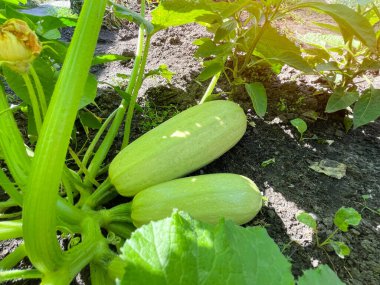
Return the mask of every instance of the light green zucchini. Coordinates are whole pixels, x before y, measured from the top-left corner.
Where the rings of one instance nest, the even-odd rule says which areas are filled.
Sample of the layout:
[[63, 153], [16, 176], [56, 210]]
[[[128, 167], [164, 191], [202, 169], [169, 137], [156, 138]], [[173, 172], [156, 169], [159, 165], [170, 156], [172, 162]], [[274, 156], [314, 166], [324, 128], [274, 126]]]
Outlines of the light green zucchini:
[[238, 224], [242, 224], [246, 223], [254, 218], [262, 207], [262, 196], [255, 183], [246, 177], [235, 174], [227, 174], [211, 174], [177, 179], [150, 187], [138, 193], [134, 198], [132, 202], [132, 212], [131, 216], [135, 226], [140, 226], [144, 224], [170, 216], [174, 209], [185, 211], [195, 218], [201, 221], [213, 224], [217, 223], [223, 218], [233, 221]]
[[217, 100], [192, 107], [170, 119], [142, 136], [123, 149], [112, 161], [109, 168], [109, 176], [112, 183], [120, 194], [124, 196], [131, 196], [148, 187], [186, 175], [210, 163], [234, 146], [242, 137], [246, 129], [246, 115], [239, 105], [230, 101]]

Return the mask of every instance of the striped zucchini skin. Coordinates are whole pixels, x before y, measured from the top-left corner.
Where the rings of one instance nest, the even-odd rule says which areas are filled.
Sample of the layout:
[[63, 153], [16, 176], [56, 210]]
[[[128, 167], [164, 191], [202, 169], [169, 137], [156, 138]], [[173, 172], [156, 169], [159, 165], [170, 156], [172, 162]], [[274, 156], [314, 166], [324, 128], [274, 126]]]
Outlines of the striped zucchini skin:
[[119, 194], [126, 196], [133, 196], [145, 188], [186, 175], [206, 165], [222, 155], [236, 144], [245, 133], [247, 124], [245, 112], [235, 102], [218, 100], [209, 102], [192, 107], [170, 119], [142, 136], [123, 149], [112, 161], [109, 168], [109, 177]]
[[246, 177], [235, 174], [227, 174], [211, 174], [177, 179], [150, 187], [142, 191], [135, 196], [132, 203], [132, 212], [131, 216], [135, 226], [140, 226], [147, 223], [164, 218], [169, 217], [174, 209], [185, 211], [195, 218], [201, 221], [213, 224], [218, 223], [222, 217], [233, 221], [238, 224], [243, 224], [253, 219], [262, 207], [262, 196], [254, 182]]

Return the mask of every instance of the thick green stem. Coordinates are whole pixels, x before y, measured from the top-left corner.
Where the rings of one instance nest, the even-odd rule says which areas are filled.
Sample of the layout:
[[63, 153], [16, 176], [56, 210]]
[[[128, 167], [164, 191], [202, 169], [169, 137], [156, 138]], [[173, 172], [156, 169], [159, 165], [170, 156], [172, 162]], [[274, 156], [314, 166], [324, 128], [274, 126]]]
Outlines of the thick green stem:
[[212, 93], [221, 74], [221, 71], [216, 74], [215, 74], [210, 82], [208, 87], [201, 100], [199, 103], [199, 104], [203, 104]]
[[132, 223], [131, 214], [131, 207], [132, 203], [130, 202], [128, 203], [124, 203], [116, 206], [110, 209], [100, 211], [100, 215], [104, 218], [102, 219], [105, 224], [108, 224], [112, 222], [127, 222]]
[[29, 95], [30, 100], [31, 102], [33, 113], [34, 118], [37, 132], [37, 134], [39, 134], [41, 129], [42, 123], [42, 119], [37, 97], [32, 83], [28, 74], [22, 74], [23, 79], [26, 85]]
[[93, 209], [97, 207], [97, 206], [106, 202], [117, 196], [117, 192], [111, 189], [113, 187], [109, 179], [107, 178], [96, 190], [93, 194], [86, 199], [82, 207], [84, 209]]
[[[30, 163], [31, 161], [27, 153], [22, 136], [19, 130], [15, 120], [11, 112], [5, 112], [0, 115], [0, 147], [3, 153], [8, 168], [11, 173], [13, 178], [20, 189], [25, 190], [25, 186], [27, 182], [28, 177], [30, 168]], [[9, 106], [2, 86], [0, 83], [0, 111], [8, 110]]]
[[136, 229], [132, 224], [124, 222], [125, 223], [119, 223], [115, 222], [107, 225], [105, 227], [109, 232], [113, 232], [114, 233], [118, 236], [122, 237], [123, 239], [127, 239], [131, 237], [131, 235]]
[[8, 270], [11, 269], [19, 263], [26, 255], [25, 247], [23, 243], [22, 243], [4, 258], [0, 261], [0, 271]]
[[20, 220], [15, 220], [13, 221], [6, 221], [0, 222], [0, 240], [15, 239], [23, 236], [22, 225], [22, 221]]
[[25, 245], [30, 259], [35, 267], [44, 273], [53, 272], [62, 267], [62, 263], [64, 256], [56, 237], [57, 208], [58, 190], [71, 134], [77, 111], [85, 86], [87, 75], [90, 68], [107, 1], [103, 0], [95, 1], [85, 0], [71, 44], [54, 90], [40, 135], [37, 144], [26, 194], [24, 198], [23, 227]]
[[68, 251], [65, 255], [63, 262], [60, 267], [56, 271], [47, 273], [43, 278], [41, 284], [61, 285], [68, 285], [77, 274], [96, 257], [106, 253], [109, 251], [107, 242], [100, 232], [98, 221], [92, 217], [88, 217], [82, 221], [82, 242]]
[[115, 280], [111, 279], [111, 278], [108, 274], [108, 273], [107, 269], [103, 268], [104, 267], [100, 265], [95, 263], [91, 263], [90, 265], [90, 269], [91, 275], [90, 273], [91, 279], [91, 284], [94, 285], [113, 285], [115, 284]]
[[47, 110], [47, 106], [45, 94], [40, 80], [39, 77], [34, 68], [32, 64], [29, 69], [35, 83], [35, 84], [37, 91], [38, 101], [39, 101], [42, 113], [42, 117], [45, 117]]

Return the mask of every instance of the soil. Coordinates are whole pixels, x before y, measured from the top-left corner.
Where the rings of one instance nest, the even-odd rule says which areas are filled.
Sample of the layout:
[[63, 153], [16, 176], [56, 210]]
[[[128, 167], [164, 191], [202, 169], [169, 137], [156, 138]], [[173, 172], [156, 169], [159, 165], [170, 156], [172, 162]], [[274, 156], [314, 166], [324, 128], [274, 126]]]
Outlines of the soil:
[[[241, 174], [253, 179], [268, 200], [267, 204], [256, 218], [247, 225], [263, 225], [293, 265], [293, 273], [297, 276], [301, 275], [303, 270], [327, 263], [346, 284], [380, 285], [380, 215], [367, 209], [380, 209], [380, 120], [346, 133], [339, 114], [330, 116], [323, 113], [324, 104], [328, 95], [322, 81], [315, 75], [306, 76], [285, 65], [279, 75], [275, 75], [267, 67], [250, 71], [251, 81], [261, 81], [265, 85], [269, 101], [268, 113], [263, 119], [256, 116], [252, 110], [250, 100], [244, 93], [234, 94], [233, 98], [247, 111], [249, 123], [246, 133], [240, 142], [222, 157], [200, 170], [195, 174], [226, 172]], [[204, 28], [194, 25], [185, 25], [157, 33], [152, 41], [147, 70], [156, 68], [161, 64], [166, 64], [171, 71], [175, 72], [171, 84], [158, 77], [148, 78], [141, 88], [139, 102], [143, 107], [152, 109], [164, 119], [172, 114], [163, 113], [170, 105], [177, 111], [195, 105], [207, 87], [207, 82], [202, 84], [194, 80], [201, 70], [201, 64], [193, 56], [196, 47], [192, 43], [194, 39], [208, 35]], [[362, 214], [361, 225], [349, 229], [347, 233], [338, 233], [335, 238], [346, 243], [351, 249], [351, 255], [343, 259], [339, 257], [329, 248], [317, 248], [315, 236], [310, 229], [296, 220], [296, 215], [303, 211], [311, 213], [318, 219], [318, 238], [323, 241], [335, 228], [333, 222], [335, 212], [342, 207], [353, 207]], [[97, 53], [133, 54], [137, 39], [137, 26], [125, 23], [117, 29], [103, 29], [99, 38]], [[100, 81], [123, 85], [122, 80], [117, 77], [118, 73], [129, 73], [132, 66], [132, 61], [110, 63], [93, 69]], [[312, 163], [327, 159], [345, 164], [347, 168], [345, 176], [339, 179], [315, 172], [309, 167]], [[99, 95], [96, 100], [103, 116], [118, 105], [120, 99], [104, 84], [99, 84]], [[303, 141], [288, 121], [299, 116], [308, 121], [308, 128]], [[135, 138], [147, 127], [140, 122], [155, 121], [145, 111], [136, 115]], [[293, 30], [296, 25], [299, 33], [308, 32], [308, 27], [299, 28], [297, 17], [281, 20]], [[315, 121], [307, 120], [306, 111], [319, 111], [319, 118]], [[221, 78], [217, 88], [218, 92], [229, 91], [225, 79]], [[2, 257], [10, 248], [9, 244], [1, 243]], [[264, 167], [262, 163], [270, 159], [274, 162]], [[378, 80], [378, 73], [373, 73], [374, 80]], [[365, 202], [362, 195], [369, 195]], [[71, 37], [69, 32], [63, 37]]]

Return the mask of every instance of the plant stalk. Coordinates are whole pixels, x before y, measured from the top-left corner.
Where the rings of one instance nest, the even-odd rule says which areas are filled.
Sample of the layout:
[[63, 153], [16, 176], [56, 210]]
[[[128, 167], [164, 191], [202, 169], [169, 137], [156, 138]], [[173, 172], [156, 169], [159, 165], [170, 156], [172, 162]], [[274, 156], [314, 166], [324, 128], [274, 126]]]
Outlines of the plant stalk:
[[25, 244], [29, 258], [35, 267], [45, 274], [53, 272], [62, 267], [64, 256], [56, 237], [57, 209], [58, 191], [72, 129], [77, 114], [77, 110], [84, 90], [88, 72], [90, 68], [107, 1], [103, 0], [95, 1], [85, 0], [71, 44], [54, 90], [44, 122], [38, 140], [30, 174], [28, 181], [27, 192], [24, 197], [23, 228]]

